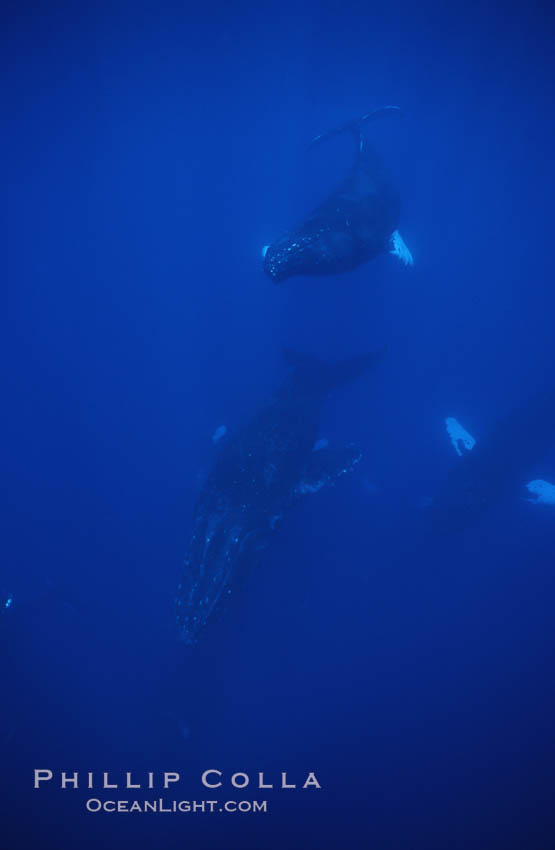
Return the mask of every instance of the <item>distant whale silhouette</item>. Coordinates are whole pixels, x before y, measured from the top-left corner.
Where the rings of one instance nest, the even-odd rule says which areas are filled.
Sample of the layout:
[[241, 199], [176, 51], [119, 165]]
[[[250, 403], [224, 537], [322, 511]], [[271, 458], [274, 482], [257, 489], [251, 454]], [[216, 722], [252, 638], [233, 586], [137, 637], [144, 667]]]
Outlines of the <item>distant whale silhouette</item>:
[[[460, 434], [465, 436], [467, 441], [466, 448], [459, 441], [457, 451], [461, 455], [446, 477], [437, 495], [426, 509], [427, 522], [434, 531], [456, 531], [472, 525], [489, 509], [504, 499], [517, 500], [536, 464], [544, 458], [555, 443], [555, 391], [548, 389], [520, 402], [514, 409], [507, 413], [485, 437], [475, 441], [459, 424]], [[447, 422], [451, 438], [455, 420], [450, 418]], [[546, 498], [548, 492], [540, 486], [540, 494]], [[535, 481], [530, 483], [536, 486], [548, 483]]]
[[397, 230], [400, 208], [399, 194], [380, 157], [364, 138], [363, 125], [381, 115], [399, 113], [399, 107], [388, 106], [378, 109], [315, 138], [310, 146], [342, 133], [351, 132], [356, 138], [357, 150], [354, 163], [336, 191], [325, 201], [312, 211], [305, 220], [265, 249], [263, 269], [276, 284], [296, 275], [322, 275], [349, 271], [387, 251], [397, 255], [407, 264], [412, 264], [412, 256]]
[[331, 390], [357, 377], [380, 360], [382, 352], [357, 357], [334, 363], [326, 363], [312, 357], [288, 351], [285, 355], [294, 369], [277, 391], [245, 427], [222, 444], [221, 452], [197, 502], [194, 513], [194, 528], [176, 601], [176, 616], [181, 637], [188, 643], [194, 643], [199, 633], [248, 568], [255, 564], [285, 515], [307, 494], [314, 493], [353, 469], [362, 456], [359, 449], [351, 445], [335, 449], [316, 441], [321, 410]]

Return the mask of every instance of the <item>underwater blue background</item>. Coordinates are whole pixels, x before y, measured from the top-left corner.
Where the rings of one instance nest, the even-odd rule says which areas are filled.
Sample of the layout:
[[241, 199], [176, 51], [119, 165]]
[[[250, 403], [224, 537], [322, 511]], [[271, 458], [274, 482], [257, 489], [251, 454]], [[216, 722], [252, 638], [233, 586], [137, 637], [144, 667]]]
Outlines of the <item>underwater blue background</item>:
[[[300, 2], [56, 4], [22, 3], [4, 7], [4, 298], [2, 314], [4, 541], [0, 583], [15, 599], [0, 625], [2, 846], [13, 848], [196, 848], [200, 850], [525, 848], [547, 850], [555, 845], [554, 508], [531, 505], [512, 492], [471, 527], [432, 546], [414, 545], [425, 504], [456, 459], [442, 419], [457, 416], [478, 439], [536, 387], [554, 387], [553, 197], [555, 189], [553, 19], [547, 5], [472, 2], [454, 3]], [[287, 373], [282, 345], [336, 359], [386, 345], [387, 356], [378, 368], [330, 398], [320, 433], [332, 443], [358, 442], [365, 457], [353, 475], [305, 501], [288, 519], [259, 568], [192, 650], [178, 643], [172, 605], [198, 493], [216, 455], [210, 436], [218, 425], [239, 428]], [[277, 288], [262, 274], [261, 249], [328, 192], [351, 161], [348, 140], [338, 139], [308, 158], [305, 145], [315, 134], [380, 105], [400, 104], [404, 116], [371, 126], [371, 136], [396, 178], [402, 197], [401, 231], [415, 258], [409, 270], [387, 254], [347, 275], [289, 281]], [[169, 798], [214, 799], [200, 784], [201, 771], [210, 767], [302, 782], [313, 769], [323, 790], [258, 792], [227, 789], [220, 799], [269, 799], [268, 814], [124, 815], [88, 814], [85, 790], [32, 789], [32, 771], [179, 771], [184, 781]], [[555, 449], [527, 477], [555, 480]]]

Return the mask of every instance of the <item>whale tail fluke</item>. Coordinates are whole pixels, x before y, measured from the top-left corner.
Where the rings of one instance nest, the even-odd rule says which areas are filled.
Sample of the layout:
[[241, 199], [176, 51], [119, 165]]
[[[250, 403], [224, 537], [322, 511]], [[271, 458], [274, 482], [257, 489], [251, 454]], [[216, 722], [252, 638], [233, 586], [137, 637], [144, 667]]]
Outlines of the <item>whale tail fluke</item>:
[[352, 133], [358, 141], [360, 150], [362, 150], [363, 144], [363, 125], [368, 122], [385, 115], [397, 115], [401, 114], [401, 109], [397, 106], [384, 106], [371, 111], [351, 121], [331, 129], [315, 137], [309, 144], [309, 150], [316, 146], [321, 142], [347, 132]]

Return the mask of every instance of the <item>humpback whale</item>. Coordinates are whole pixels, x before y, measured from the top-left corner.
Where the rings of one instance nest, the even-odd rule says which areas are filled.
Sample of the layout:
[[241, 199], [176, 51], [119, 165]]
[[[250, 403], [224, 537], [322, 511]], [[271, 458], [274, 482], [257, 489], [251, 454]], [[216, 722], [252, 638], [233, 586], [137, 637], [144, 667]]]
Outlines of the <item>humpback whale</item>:
[[331, 137], [347, 132], [354, 135], [356, 142], [356, 154], [351, 169], [333, 194], [310, 213], [300, 225], [288, 231], [275, 242], [264, 249], [263, 269], [275, 284], [297, 275], [320, 275], [349, 271], [387, 251], [400, 257], [405, 264], [412, 264], [412, 257], [397, 229], [400, 209], [399, 195], [380, 157], [364, 137], [364, 125], [382, 115], [399, 113], [399, 107], [387, 106], [369, 113], [360, 118], [318, 136], [311, 142], [311, 147]]
[[176, 615], [180, 635], [187, 644], [195, 643], [199, 633], [248, 569], [257, 563], [283, 518], [305, 495], [316, 492], [353, 469], [361, 458], [361, 451], [352, 444], [335, 449], [317, 442], [319, 420], [323, 405], [332, 390], [359, 376], [382, 358], [382, 351], [332, 363], [324, 362], [311, 356], [285, 351], [286, 358], [292, 367], [289, 375], [258, 413], [237, 433], [226, 440], [194, 508], [193, 531], [176, 597]]

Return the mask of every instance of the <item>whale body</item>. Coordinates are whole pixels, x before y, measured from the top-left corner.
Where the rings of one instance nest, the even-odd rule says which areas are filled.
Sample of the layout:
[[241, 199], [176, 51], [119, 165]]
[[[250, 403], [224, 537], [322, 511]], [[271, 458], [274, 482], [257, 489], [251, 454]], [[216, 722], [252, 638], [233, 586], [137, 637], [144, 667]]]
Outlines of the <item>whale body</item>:
[[343, 132], [350, 132], [355, 136], [357, 148], [352, 167], [335, 192], [314, 210], [297, 226], [288, 231], [264, 250], [263, 269], [275, 284], [293, 276], [334, 274], [351, 270], [387, 251], [400, 257], [405, 264], [412, 264], [412, 257], [397, 229], [400, 210], [399, 194], [381, 158], [364, 137], [363, 124], [385, 113], [399, 113], [398, 107], [385, 107], [315, 138], [312, 145]]
[[176, 616], [180, 635], [186, 643], [195, 643], [199, 633], [248, 569], [256, 564], [285, 515], [306, 495], [316, 492], [353, 469], [362, 456], [357, 446], [347, 445], [336, 450], [324, 445], [314, 451], [322, 407], [333, 389], [360, 375], [381, 358], [381, 351], [335, 363], [326, 363], [309, 356], [287, 352], [287, 357], [294, 369], [271, 398], [241, 430], [226, 441], [194, 509], [193, 531], [176, 600]]

